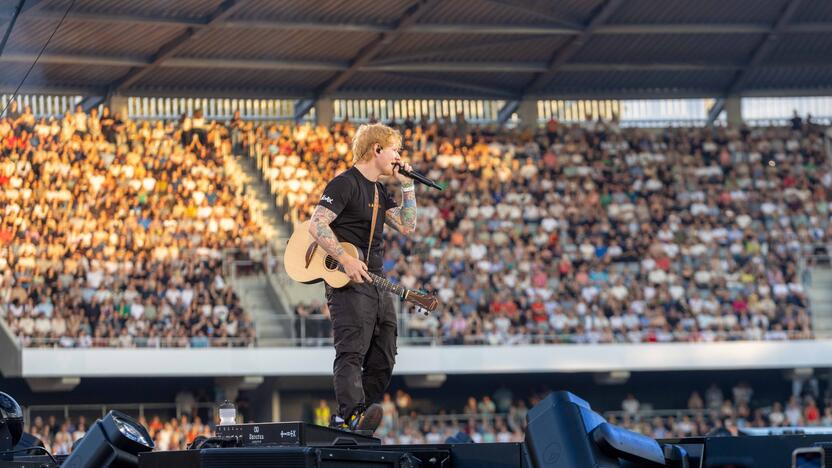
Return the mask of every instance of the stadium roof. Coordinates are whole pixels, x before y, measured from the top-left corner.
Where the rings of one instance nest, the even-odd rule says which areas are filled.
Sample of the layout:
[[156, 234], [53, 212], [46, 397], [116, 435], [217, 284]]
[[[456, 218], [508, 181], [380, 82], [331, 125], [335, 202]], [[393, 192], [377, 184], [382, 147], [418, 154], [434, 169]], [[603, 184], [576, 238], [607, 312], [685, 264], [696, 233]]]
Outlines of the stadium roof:
[[[567, 97], [686, 97], [742, 95], [798, 95], [829, 94], [832, 84], [832, 1], [821, 0], [349, 0], [77, 0], [20, 91], [96, 95], [200, 96], [313, 98], [324, 95], [351, 97], [450, 97], [516, 99], [526, 96]], [[7, 92], [16, 87], [73, 0], [27, 0], [0, 58], [0, 90]], [[7, 28], [18, 0], [0, 0], [0, 32]]]

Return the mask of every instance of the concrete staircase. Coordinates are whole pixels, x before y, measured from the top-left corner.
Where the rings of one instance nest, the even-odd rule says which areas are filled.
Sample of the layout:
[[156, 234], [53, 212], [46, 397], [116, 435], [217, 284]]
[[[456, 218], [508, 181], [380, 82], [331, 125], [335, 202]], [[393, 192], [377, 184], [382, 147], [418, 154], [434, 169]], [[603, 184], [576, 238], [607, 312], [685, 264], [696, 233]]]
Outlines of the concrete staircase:
[[256, 328], [259, 346], [276, 346], [287, 343], [293, 336], [293, 316], [283, 312], [282, 307], [278, 305], [279, 301], [268, 280], [266, 275], [251, 275], [234, 278], [233, 283], [234, 287], [240, 296], [242, 307], [252, 315]]
[[293, 227], [284, 221], [282, 215], [275, 205], [274, 198], [267, 183], [263, 179], [253, 159], [243, 156], [230, 157], [227, 162], [240, 179], [237, 181], [246, 187], [246, 195], [256, 220], [263, 228], [273, 253], [276, 257], [276, 267], [274, 272], [261, 275], [241, 276], [232, 275], [232, 284], [241, 300], [243, 307], [251, 313], [256, 325], [259, 346], [269, 346], [284, 345], [293, 337], [294, 305], [301, 302], [324, 301], [324, 290], [322, 284], [306, 285], [294, 282], [285, 274], [282, 262], [285, 247]]
[[283, 222], [282, 215], [276, 207], [268, 185], [264, 182], [253, 160], [244, 156], [235, 156], [229, 160], [230, 165], [235, 168], [241, 176], [241, 182], [245, 185], [249, 202], [253, 206], [255, 213], [261, 223], [265, 228], [267, 237], [274, 241], [288, 238], [291, 234], [290, 226]]
[[832, 338], [832, 269], [828, 266], [816, 266], [811, 268], [811, 285], [809, 288], [809, 297], [812, 314], [812, 322], [813, 329], [817, 338]]

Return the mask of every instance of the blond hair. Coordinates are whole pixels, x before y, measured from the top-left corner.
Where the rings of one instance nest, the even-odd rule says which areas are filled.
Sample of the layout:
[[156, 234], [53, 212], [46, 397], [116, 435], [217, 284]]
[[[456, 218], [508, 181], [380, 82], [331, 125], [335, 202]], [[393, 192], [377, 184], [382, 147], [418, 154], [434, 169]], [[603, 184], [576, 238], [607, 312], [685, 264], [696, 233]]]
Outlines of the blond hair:
[[355, 163], [367, 161], [372, 157], [373, 144], [378, 144], [383, 147], [392, 145], [399, 146], [402, 141], [402, 137], [399, 131], [380, 123], [374, 124], [364, 124], [359, 127], [353, 138], [352, 145], [353, 159]]

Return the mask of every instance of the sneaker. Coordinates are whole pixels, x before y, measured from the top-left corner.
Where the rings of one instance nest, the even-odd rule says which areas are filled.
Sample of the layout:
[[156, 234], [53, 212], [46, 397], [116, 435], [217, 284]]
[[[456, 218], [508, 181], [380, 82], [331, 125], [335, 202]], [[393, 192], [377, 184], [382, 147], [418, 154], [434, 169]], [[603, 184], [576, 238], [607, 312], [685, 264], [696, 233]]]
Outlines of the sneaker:
[[356, 417], [352, 418], [349, 425], [352, 430], [361, 431], [373, 432], [377, 429], [381, 422], [383, 417], [383, 409], [380, 404], [374, 403], [368, 407], [365, 411], [358, 413]]
[[333, 414], [330, 419], [329, 427], [339, 429], [349, 429], [349, 428], [345, 420], [341, 417], [337, 415]]

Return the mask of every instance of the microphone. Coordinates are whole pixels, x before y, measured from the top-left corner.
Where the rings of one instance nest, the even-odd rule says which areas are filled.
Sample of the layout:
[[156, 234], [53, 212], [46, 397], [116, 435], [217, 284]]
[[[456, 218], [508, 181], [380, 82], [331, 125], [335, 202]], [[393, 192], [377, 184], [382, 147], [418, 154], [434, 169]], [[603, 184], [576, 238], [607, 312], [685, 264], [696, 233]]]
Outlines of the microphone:
[[393, 165], [398, 168], [398, 172], [403, 175], [423, 184], [441, 191], [443, 190], [443, 188], [430, 179], [418, 172], [414, 171], [406, 171], [402, 165], [398, 163], [394, 163]]

